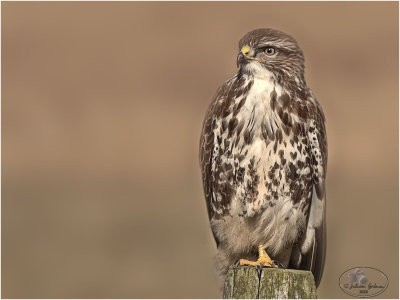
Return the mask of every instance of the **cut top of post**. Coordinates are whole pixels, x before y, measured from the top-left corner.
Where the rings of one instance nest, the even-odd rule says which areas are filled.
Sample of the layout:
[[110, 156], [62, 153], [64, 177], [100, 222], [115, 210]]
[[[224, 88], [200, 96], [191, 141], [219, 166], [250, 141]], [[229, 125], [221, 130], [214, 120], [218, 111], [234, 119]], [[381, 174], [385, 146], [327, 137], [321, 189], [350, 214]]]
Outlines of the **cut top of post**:
[[313, 299], [317, 298], [315, 283], [314, 278], [312, 273], [308, 271], [288, 269], [262, 268], [260, 275], [255, 267], [239, 266], [241, 267], [231, 267], [227, 274], [224, 285], [223, 298], [236, 299], [309, 299]]

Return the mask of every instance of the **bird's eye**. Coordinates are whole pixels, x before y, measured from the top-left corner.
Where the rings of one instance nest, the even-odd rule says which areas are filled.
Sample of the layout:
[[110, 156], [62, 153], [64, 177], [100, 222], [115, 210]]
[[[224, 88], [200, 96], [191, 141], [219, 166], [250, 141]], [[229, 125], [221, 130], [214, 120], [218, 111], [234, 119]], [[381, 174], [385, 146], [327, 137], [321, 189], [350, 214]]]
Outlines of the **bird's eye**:
[[275, 52], [275, 48], [271, 47], [267, 47], [264, 51], [266, 55], [270, 56], [274, 54]]

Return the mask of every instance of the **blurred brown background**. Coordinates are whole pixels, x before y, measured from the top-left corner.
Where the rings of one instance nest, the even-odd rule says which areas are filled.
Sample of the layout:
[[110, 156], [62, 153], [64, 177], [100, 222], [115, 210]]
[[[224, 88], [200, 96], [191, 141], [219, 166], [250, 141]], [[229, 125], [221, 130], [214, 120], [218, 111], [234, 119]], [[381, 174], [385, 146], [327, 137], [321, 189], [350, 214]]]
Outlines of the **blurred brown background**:
[[378, 268], [389, 277], [390, 285], [381, 296], [398, 298], [398, 4], [394, 2], [329, 2], [214, 3], [70, 2], [2, 2], [2, 298], [93, 298], [180, 297], [197, 298], [220, 297], [216, 284], [212, 260], [216, 250], [208, 222], [198, 164], [198, 145], [203, 116], [218, 86], [236, 71], [237, 42], [247, 31], [262, 27], [272, 27], [294, 35], [306, 55], [306, 79], [323, 106], [327, 120], [329, 159], [327, 190], [328, 251], [325, 272], [319, 291], [321, 297], [347, 297], [338, 287], [338, 277], [350, 267], [367, 266]]

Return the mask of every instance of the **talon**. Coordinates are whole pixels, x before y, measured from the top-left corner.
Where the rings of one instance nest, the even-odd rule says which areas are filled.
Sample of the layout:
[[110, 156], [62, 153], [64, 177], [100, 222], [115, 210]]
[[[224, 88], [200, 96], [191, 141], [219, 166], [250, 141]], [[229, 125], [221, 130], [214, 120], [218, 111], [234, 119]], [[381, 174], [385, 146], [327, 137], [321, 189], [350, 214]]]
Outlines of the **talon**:
[[278, 268], [285, 269], [284, 265], [279, 261], [274, 260], [274, 262], [277, 266]]
[[240, 264], [240, 260], [239, 260], [234, 264], [234, 268], [238, 268]]
[[258, 276], [260, 279], [261, 277], [262, 266], [258, 265], [256, 266], [257, 270]]

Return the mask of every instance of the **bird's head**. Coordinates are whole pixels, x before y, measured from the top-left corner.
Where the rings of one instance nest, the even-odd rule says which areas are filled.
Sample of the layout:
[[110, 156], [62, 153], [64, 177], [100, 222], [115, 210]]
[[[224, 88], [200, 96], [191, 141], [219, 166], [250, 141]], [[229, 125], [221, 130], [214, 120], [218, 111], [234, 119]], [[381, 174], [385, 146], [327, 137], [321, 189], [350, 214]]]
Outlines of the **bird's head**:
[[276, 76], [304, 79], [304, 59], [302, 51], [294, 38], [280, 31], [272, 29], [256, 29], [246, 34], [239, 42], [239, 53], [237, 59], [237, 64], [240, 69], [239, 72], [259, 77], [266, 77], [272, 74]]

